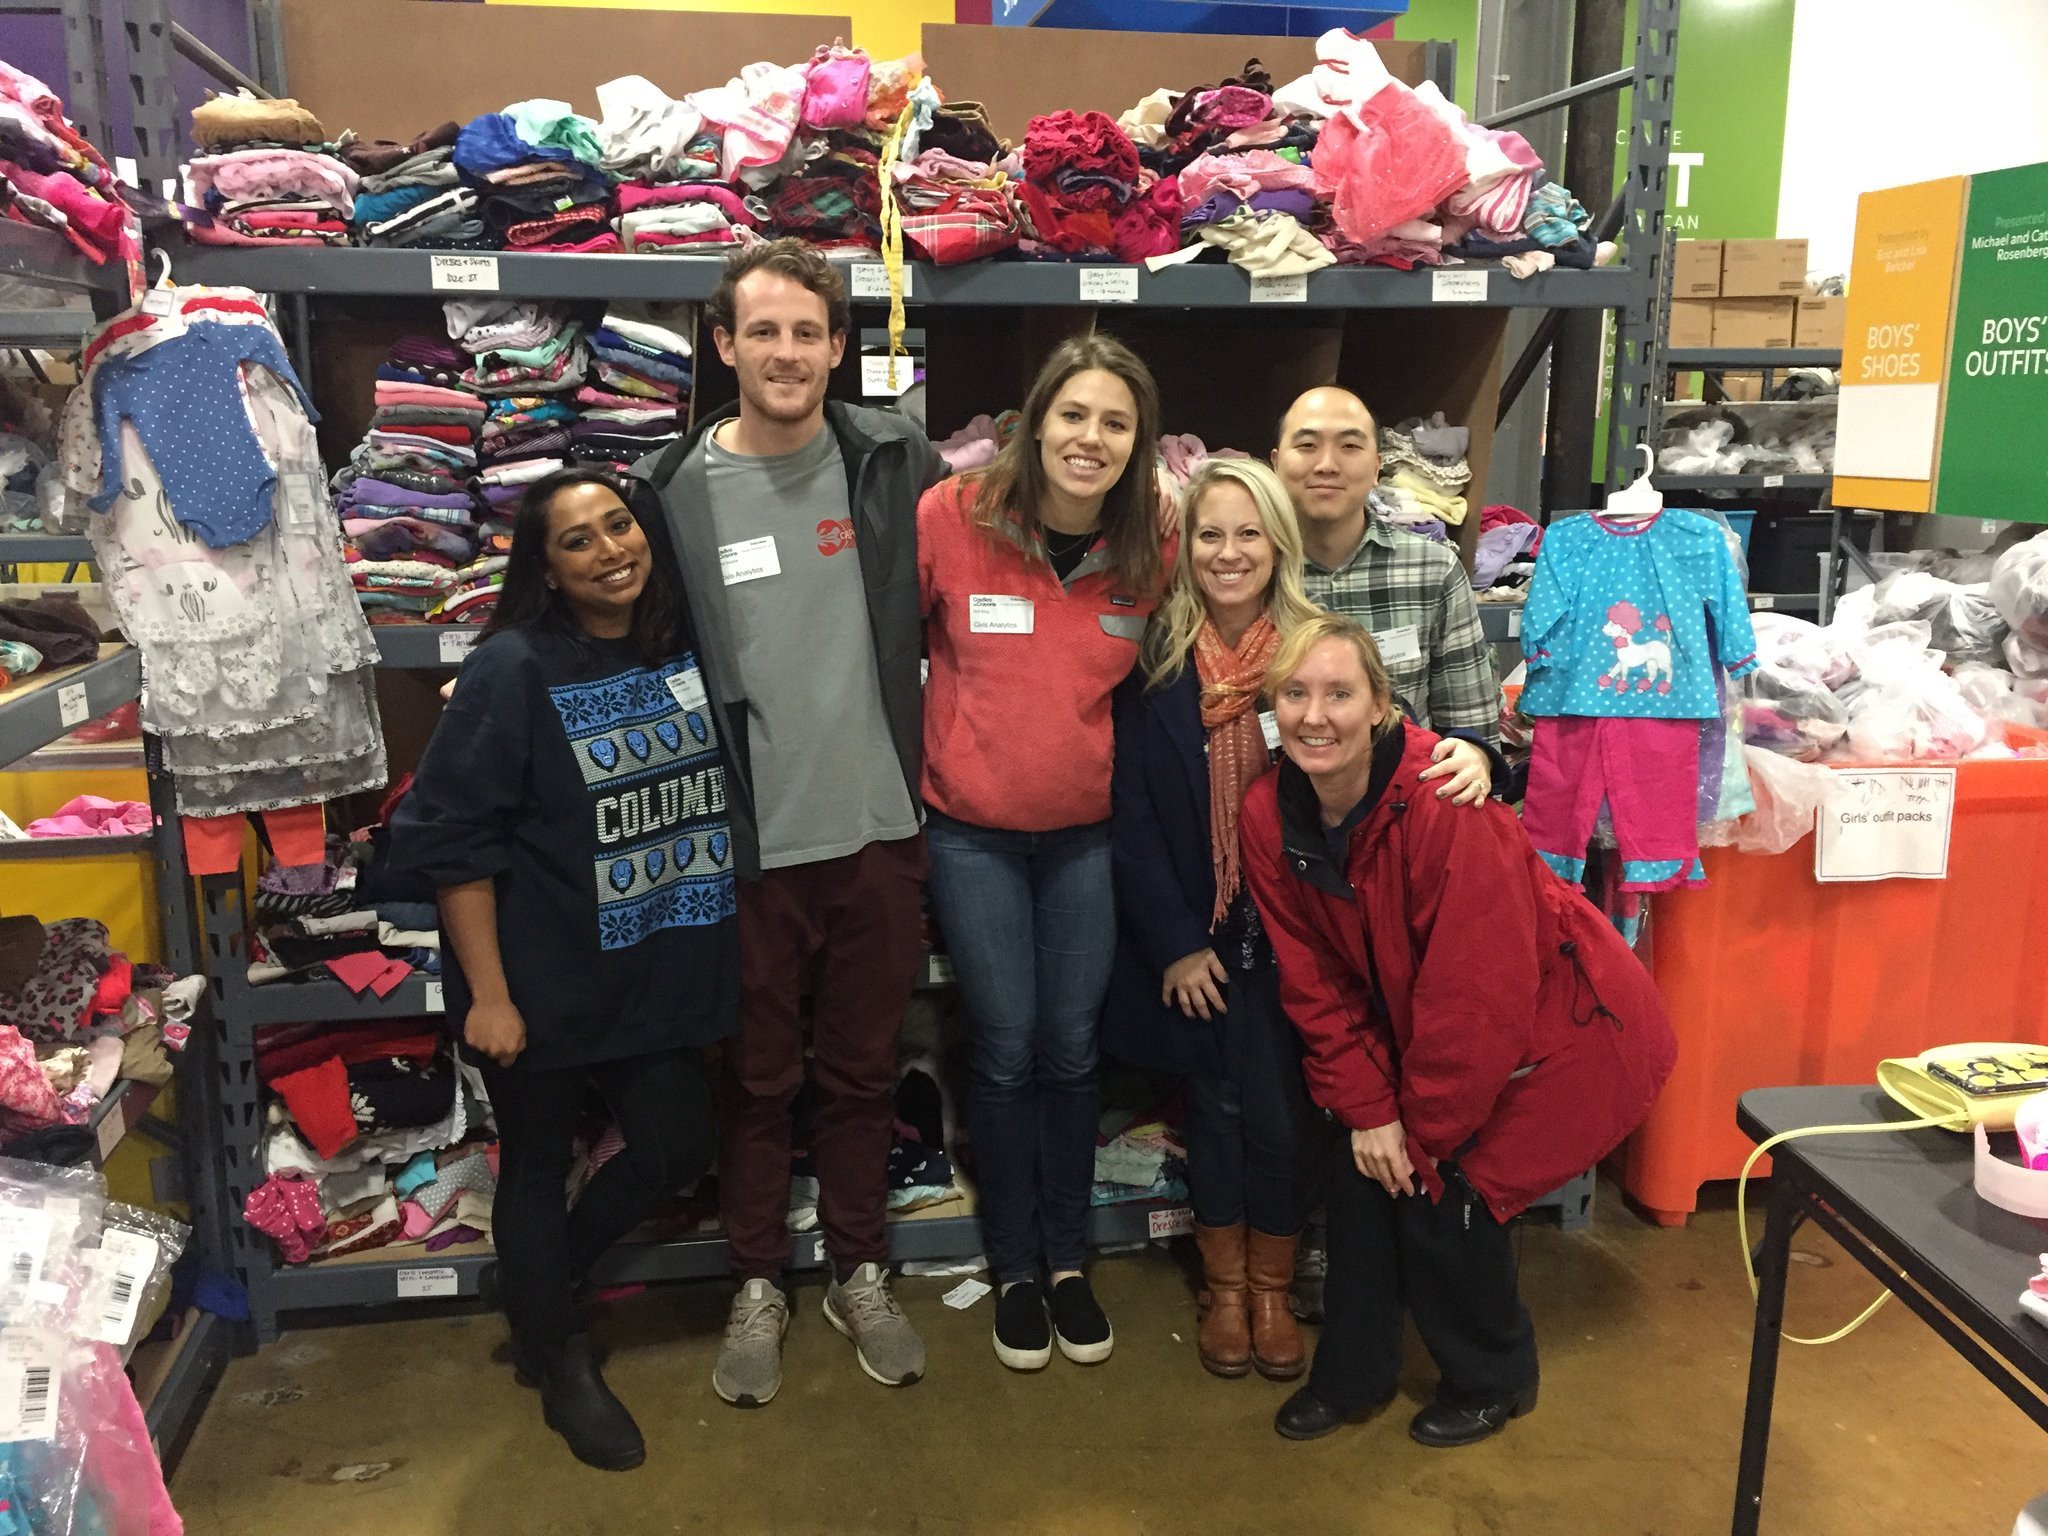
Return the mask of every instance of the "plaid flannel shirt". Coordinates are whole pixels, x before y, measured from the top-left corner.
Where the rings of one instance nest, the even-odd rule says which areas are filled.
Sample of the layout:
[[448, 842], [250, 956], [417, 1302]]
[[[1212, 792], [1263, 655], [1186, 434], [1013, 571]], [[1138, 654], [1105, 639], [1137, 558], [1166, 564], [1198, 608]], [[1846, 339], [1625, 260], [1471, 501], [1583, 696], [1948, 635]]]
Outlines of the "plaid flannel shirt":
[[1357, 619], [1379, 638], [1384, 651], [1393, 632], [1413, 628], [1416, 647], [1411, 659], [1387, 660], [1392, 682], [1419, 724], [1438, 733], [1460, 729], [1480, 732], [1491, 745], [1499, 744], [1500, 691], [1489, 646], [1485, 639], [1472, 590], [1456, 548], [1390, 527], [1369, 505], [1366, 534], [1348, 560], [1333, 571], [1308, 561], [1304, 573], [1308, 597], [1321, 607]]

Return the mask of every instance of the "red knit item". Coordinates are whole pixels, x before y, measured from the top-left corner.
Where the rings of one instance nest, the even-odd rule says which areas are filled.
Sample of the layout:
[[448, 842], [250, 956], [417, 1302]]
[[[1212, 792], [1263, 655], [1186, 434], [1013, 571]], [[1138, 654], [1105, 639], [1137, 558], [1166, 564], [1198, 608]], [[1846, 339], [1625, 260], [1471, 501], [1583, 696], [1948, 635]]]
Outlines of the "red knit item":
[[332, 1158], [357, 1139], [359, 1132], [351, 1107], [346, 1069], [339, 1057], [331, 1057], [315, 1066], [275, 1079], [272, 1086], [283, 1099], [290, 1114], [318, 1156], [324, 1159]]

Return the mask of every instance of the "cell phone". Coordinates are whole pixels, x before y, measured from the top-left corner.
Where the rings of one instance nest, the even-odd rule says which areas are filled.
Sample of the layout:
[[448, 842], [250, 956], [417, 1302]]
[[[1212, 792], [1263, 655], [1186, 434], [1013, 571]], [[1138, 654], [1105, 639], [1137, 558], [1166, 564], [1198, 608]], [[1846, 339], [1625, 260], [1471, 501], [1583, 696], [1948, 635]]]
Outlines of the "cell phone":
[[2029, 1052], [1931, 1061], [1925, 1066], [1929, 1076], [1944, 1082], [1973, 1097], [1990, 1097], [2037, 1092], [2048, 1088], [2048, 1053]]

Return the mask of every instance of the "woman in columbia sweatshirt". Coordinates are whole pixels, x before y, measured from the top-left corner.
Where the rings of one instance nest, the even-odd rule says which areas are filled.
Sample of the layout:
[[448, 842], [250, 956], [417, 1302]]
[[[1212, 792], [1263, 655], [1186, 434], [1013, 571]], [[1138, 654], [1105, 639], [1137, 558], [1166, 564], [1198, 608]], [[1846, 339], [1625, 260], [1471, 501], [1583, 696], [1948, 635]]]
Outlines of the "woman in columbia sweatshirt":
[[1142, 361], [1112, 337], [1094, 335], [1066, 340], [1051, 354], [1026, 397], [1021, 425], [987, 472], [946, 480], [925, 494], [918, 512], [920, 586], [931, 666], [924, 711], [924, 781], [932, 901], [972, 1023], [969, 1119], [987, 1255], [1000, 1291], [994, 1330], [997, 1356], [1014, 1370], [1037, 1370], [1049, 1362], [1054, 1337], [1069, 1360], [1093, 1364], [1109, 1357], [1114, 1335], [1082, 1273], [1098, 1114], [1096, 1025], [1116, 949], [1110, 843], [1111, 695], [1137, 661], [1138, 644], [1164, 583], [1155, 452], [1160, 430], [1156, 387]]
[[[446, 947], [448, 1016], [486, 1081], [500, 1138], [500, 1170], [493, 1211], [497, 1277], [521, 1377], [538, 1386], [545, 1420], [584, 1462], [613, 1470], [638, 1466], [646, 1454], [639, 1428], [604, 1383], [574, 1292], [600, 1255], [710, 1164], [716, 1142], [701, 1047], [734, 1032], [739, 1018], [736, 882], [726, 807], [726, 757], [681, 582], [652, 553], [626, 481], [593, 469], [564, 469], [536, 482], [521, 501], [501, 598], [393, 819], [393, 859], [437, 888]], [[586, 1183], [572, 1210], [564, 1199], [574, 1135], [593, 1087], [610, 1107], [625, 1143]]]

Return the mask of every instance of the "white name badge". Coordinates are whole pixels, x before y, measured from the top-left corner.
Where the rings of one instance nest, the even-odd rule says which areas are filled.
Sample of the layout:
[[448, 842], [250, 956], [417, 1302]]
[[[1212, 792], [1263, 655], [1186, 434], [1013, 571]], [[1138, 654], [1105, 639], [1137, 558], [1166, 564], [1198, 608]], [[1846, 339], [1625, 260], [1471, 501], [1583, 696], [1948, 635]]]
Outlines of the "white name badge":
[[1269, 710], [1259, 712], [1258, 719], [1268, 751], [1278, 751], [1281, 747], [1281, 739], [1275, 713]]
[[763, 536], [722, 546], [719, 551], [722, 580], [728, 586], [780, 574], [780, 569], [774, 536]]
[[702, 710], [708, 701], [700, 670], [691, 669], [682, 673], [670, 674], [666, 679], [666, 684], [679, 707], [687, 711]]
[[1417, 626], [1406, 625], [1375, 634], [1374, 638], [1384, 661], [1390, 666], [1420, 661], [1422, 657]]
[[1028, 635], [1034, 633], [1034, 607], [1031, 599], [1004, 595], [975, 594], [970, 596], [970, 629], [972, 633]]

